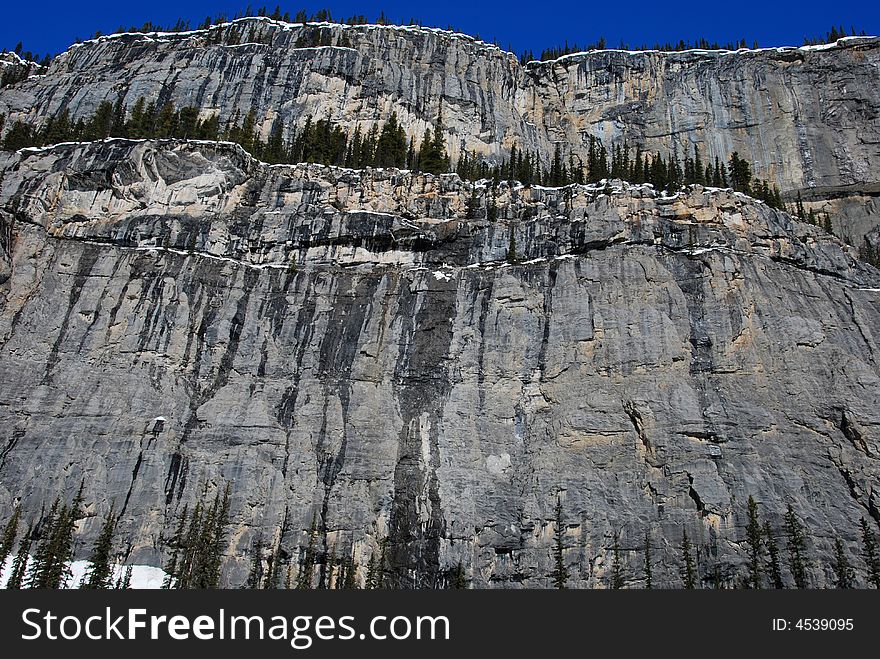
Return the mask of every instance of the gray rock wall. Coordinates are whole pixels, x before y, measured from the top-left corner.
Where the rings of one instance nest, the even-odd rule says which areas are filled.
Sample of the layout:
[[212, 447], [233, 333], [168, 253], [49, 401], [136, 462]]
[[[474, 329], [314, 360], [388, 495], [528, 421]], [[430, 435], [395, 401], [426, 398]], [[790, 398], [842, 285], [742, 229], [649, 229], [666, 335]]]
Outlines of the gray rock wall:
[[[101, 101], [124, 95], [129, 108], [138, 97], [200, 107], [205, 114], [219, 113], [223, 121], [254, 109], [265, 136], [277, 115], [289, 124], [303, 124], [307, 115], [330, 118], [351, 130], [358, 124], [364, 131], [396, 110], [407, 133], [418, 141], [441, 112], [453, 161], [466, 149], [500, 161], [514, 144], [550, 156], [558, 140], [584, 158], [589, 136], [653, 151], [674, 151], [680, 160], [697, 145], [704, 159], [726, 158], [734, 149], [755, 165], [755, 174], [778, 185], [790, 202], [801, 192], [816, 191], [819, 200], [855, 197], [842, 205], [836, 229], [856, 245], [878, 222], [875, 205], [857, 198], [869, 188], [876, 199], [876, 163], [880, 154], [880, 65], [880, 41], [875, 38], [847, 38], [832, 46], [727, 52], [689, 51], [680, 53], [599, 51], [521, 67], [514, 55], [463, 35], [416, 27], [285, 24], [265, 19], [244, 19], [230, 25], [182, 34], [118, 35], [76, 45], [55, 60], [47, 73], [0, 92], [0, 114], [39, 122], [66, 106], [75, 117], [90, 115]], [[300, 36], [318, 32], [328, 35], [332, 47], [296, 48]]]
[[880, 312], [880, 273], [854, 260], [852, 250], [823, 232], [736, 193], [698, 188], [664, 199], [648, 187], [529, 189], [502, 185], [495, 196], [500, 219], [485, 219], [486, 188], [477, 187], [482, 208], [466, 218], [471, 187], [452, 175], [437, 177], [390, 170], [351, 171], [315, 166], [264, 166], [231, 144], [115, 141], [0, 154], [0, 514], [19, 501], [28, 515], [85, 480], [89, 516], [80, 527], [80, 551], [84, 553], [112, 501], [123, 511], [121, 531], [131, 546], [130, 560], [158, 565], [180, 509], [229, 482], [233, 485], [231, 533], [224, 578], [230, 586], [244, 582], [253, 540], [262, 535], [295, 561], [314, 517], [322, 548], [353, 546], [361, 575], [386, 538], [389, 585], [433, 586], [460, 560], [475, 587], [550, 586], [555, 502], [563, 500], [571, 587], [606, 587], [614, 536], [619, 534], [629, 587], [640, 587], [644, 533], [653, 537], [655, 584], [678, 586], [678, 547], [683, 527], [695, 541], [707, 586], [716, 573], [733, 583], [743, 574], [745, 500], [752, 494], [775, 527], [790, 502], [809, 528], [810, 582], [828, 585], [834, 536], [843, 537], [863, 584], [866, 570], [856, 558], [860, 517], [880, 525], [877, 340]]

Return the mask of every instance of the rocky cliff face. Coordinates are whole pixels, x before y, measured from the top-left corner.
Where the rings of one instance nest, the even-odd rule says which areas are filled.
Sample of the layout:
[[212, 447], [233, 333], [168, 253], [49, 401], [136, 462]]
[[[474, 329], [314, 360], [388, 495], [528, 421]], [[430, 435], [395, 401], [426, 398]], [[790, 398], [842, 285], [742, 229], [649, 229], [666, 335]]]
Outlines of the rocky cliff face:
[[[726, 158], [734, 149], [755, 165], [755, 174], [777, 184], [790, 201], [801, 191], [810, 206], [834, 213], [835, 230], [855, 244], [878, 223], [876, 162], [880, 156], [880, 39], [850, 37], [830, 46], [735, 51], [689, 51], [680, 53], [601, 51], [521, 66], [514, 55], [463, 35], [416, 27], [285, 24], [265, 19], [247, 19], [187, 34], [115, 35], [77, 45], [56, 59], [47, 73], [0, 92], [0, 114], [38, 121], [66, 106], [74, 117], [91, 114], [100, 102], [123, 96], [129, 108], [138, 97], [200, 107], [204, 114], [218, 113], [223, 120], [255, 110], [260, 128], [266, 136], [277, 115], [291, 125], [304, 123], [306, 115], [331, 118], [345, 127], [367, 129], [396, 111], [409, 135], [419, 140], [441, 111], [453, 160], [466, 148], [500, 161], [514, 144], [551, 157], [556, 141], [583, 157], [591, 134], [610, 147], [613, 142], [684, 156], [698, 146], [704, 159]], [[323, 40], [331, 46], [300, 47]]]
[[487, 220], [488, 191], [457, 179], [396, 171], [262, 165], [231, 144], [111, 141], [0, 154], [0, 511], [20, 500], [28, 514], [85, 479], [90, 511], [80, 537], [93, 538], [103, 514], [115, 501], [134, 561], [158, 564], [179, 510], [225, 482], [234, 483], [227, 583], [243, 582], [253, 540], [261, 535], [295, 559], [315, 518], [322, 547], [352, 547], [362, 572], [385, 538], [391, 586], [429, 586], [442, 582], [444, 571], [461, 561], [474, 587], [548, 586], [556, 499], [563, 501], [572, 586], [606, 586], [614, 537], [618, 535], [630, 586], [640, 585], [644, 534], [653, 537], [656, 584], [676, 585], [681, 528], [696, 540], [703, 577], [733, 579], [742, 566], [746, 498], [753, 494], [774, 526], [790, 502], [810, 528], [811, 583], [829, 584], [833, 538], [839, 534], [854, 553], [861, 516], [880, 524], [878, 372], [880, 273], [854, 260], [852, 250], [823, 232], [730, 191], [695, 188], [669, 199], [646, 187], [498, 188], [498, 220]]

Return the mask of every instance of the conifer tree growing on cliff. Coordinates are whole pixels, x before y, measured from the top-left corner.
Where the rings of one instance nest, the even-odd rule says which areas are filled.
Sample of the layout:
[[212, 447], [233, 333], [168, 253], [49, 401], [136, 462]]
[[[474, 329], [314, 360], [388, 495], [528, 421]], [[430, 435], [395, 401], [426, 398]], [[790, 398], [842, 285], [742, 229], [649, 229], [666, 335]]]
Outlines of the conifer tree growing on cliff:
[[761, 589], [761, 566], [762, 544], [762, 529], [759, 521], [758, 506], [751, 494], [748, 499], [747, 508], [748, 521], [746, 528], [746, 541], [748, 545], [748, 558], [749, 584], [751, 588], [757, 589]]
[[619, 533], [614, 533], [612, 569], [611, 580], [611, 589], [622, 589], [625, 582], [624, 578], [622, 561], [620, 553], [620, 544]]
[[33, 522], [28, 527], [20, 542], [19, 548], [15, 556], [11, 565], [10, 575], [7, 580], [6, 588], [18, 590], [24, 587], [25, 582], [25, 578], [28, 572], [34, 529]]
[[133, 566], [128, 565], [121, 571], [116, 581], [114, 588], [118, 590], [127, 590], [131, 588], [131, 584], [133, 573]]
[[511, 225], [509, 236], [509, 241], [507, 254], [506, 258], [508, 263], [514, 264], [517, 260], [517, 248], [515, 234], [515, 228]]
[[316, 552], [315, 543], [317, 532], [317, 517], [313, 514], [312, 522], [310, 527], [308, 543], [300, 563], [300, 569], [296, 585], [297, 590], [312, 589], [312, 575], [314, 567], [316, 563]]
[[117, 521], [114, 508], [112, 505], [102, 525], [101, 530], [92, 550], [86, 572], [79, 586], [84, 589], [109, 589], [112, 582], [112, 555], [114, 535]]
[[459, 561], [449, 572], [447, 580], [447, 589], [466, 589], [468, 586], [468, 581], [465, 570], [461, 561]]
[[644, 562], [645, 584], [645, 589], [653, 589], [652, 560], [652, 545], [649, 531], [645, 531], [645, 538]]
[[789, 566], [796, 588], [807, 588], [806, 561], [805, 553], [806, 549], [804, 528], [790, 503], [784, 518], [784, 526], [787, 543], [788, 559]]
[[565, 563], [564, 553], [565, 549], [565, 530], [566, 528], [563, 515], [563, 506], [560, 498], [557, 498], [555, 510], [555, 522], [553, 554], [555, 567], [551, 574], [551, 578], [555, 588], [560, 589], [565, 589], [568, 580], [570, 576], [569, 571]]
[[779, 550], [772, 527], [770, 526], [769, 522], [765, 522], [763, 528], [763, 535], [768, 557], [767, 564], [768, 573], [772, 587], [776, 589], [781, 589], [785, 587], [782, 578], [779, 557]]
[[11, 553], [17, 538], [21, 512], [20, 507], [16, 507], [13, 512], [4, 529], [3, 535], [0, 538], [0, 568], [4, 565], [7, 558]]
[[176, 533], [170, 544], [173, 552], [166, 569], [166, 578], [162, 588], [191, 589], [209, 589], [218, 588], [220, 584], [220, 571], [226, 531], [229, 521], [230, 489], [227, 485], [222, 495], [218, 492], [209, 506], [203, 506], [202, 501], [198, 501], [191, 514], [187, 517], [187, 506], [183, 509]]
[[873, 584], [874, 588], [880, 589], [880, 556], [875, 535], [870, 528], [867, 520], [863, 517], [860, 521], [863, 550], [863, 556], [866, 563], [869, 581]]
[[471, 185], [471, 191], [466, 204], [466, 217], [469, 219], [477, 219], [478, 216], [481, 209], [480, 199], [477, 193], [476, 185]]
[[367, 567], [367, 572], [365, 580], [365, 589], [372, 589], [376, 587], [376, 568], [377, 564], [375, 551], [373, 551], [370, 556]]
[[251, 566], [244, 588], [249, 589], [260, 589], [263, 582], [263, 573], [262, 556], [264, 545], [262, 535], [254, 540], [252, 547], [252, 561]]
[[681, 547], [682, 557], [682, 562], [680, 569], [683, 585], [685, 589], [695, 589], [697, 582], [697, 570], [695, 561], [692, 552], [692, 544], [685, 529], [683, 530]]
[[848, 559], [844, 545], [840, 538], [836, 536], [835, 541], [835, 546], [834, 561], [832, 565], [835, 576], [835, 584], [838, 589], [849, 589], [853, 587], [854, 577], [854, 573]]
[[833, 235], [834, 233], [832, 221], [830, 216], [826, 213], [824, 215], [822, 224], [823, 228], [828, 234]]
[[187, 520], [188, 506], [189, 505], [185, 504], [179, 519], [177, 528], [174, 535], [169, 542], [169, 546], [172, 547], [172, 554], [164, 570], [166, 574], [162, 587], [164, 589], [169, 589], [173, 587], [178, 576], [178, 565], [180, 558], [183, 537]]
[[343, 560], [344, 573], [341, 577], [341, 588], [349, 590], [358, 589], [358, 573], [354, 558], [353, 547], [352, 549]]
[[59, 499], [55, 500], [48, 516], [41, 522], [40, 541], [34, 557], [34, 562], [28, 580], [28, 587], [42, 589], [58, 589], [64, 587], [70, 575], [70, 564], [73, 558], [73, 534], [76, 523], [83, 515], [82, 510], [84, 481], [80, 487], [71, 505], [61, 504]]
[[739, 157], [739, 153], [735, 151], [730, 155], [729, 168], [730, 181], [734, 190], [749, 194], [752, 175], [750, 166], [748, 162]]
[[449, 158], [446, 151], [445, 141], [443, 135], [442, 120], [442, 116], [439, 116], [433, 132], [430, 128], [426, 129], [418, 155], [418, 167], [421, 171], [435, 174], [446, 173], [449, 169]]

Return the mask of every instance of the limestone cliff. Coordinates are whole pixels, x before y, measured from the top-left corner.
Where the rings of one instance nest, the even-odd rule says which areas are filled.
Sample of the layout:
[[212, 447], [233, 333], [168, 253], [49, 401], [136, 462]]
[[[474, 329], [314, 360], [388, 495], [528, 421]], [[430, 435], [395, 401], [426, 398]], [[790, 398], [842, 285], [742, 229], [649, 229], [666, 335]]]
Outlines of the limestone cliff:
[[[683, 157], [699, 146], [704, 159], [726, 158], [734, 149], [755, 165], [756, 175], [776, 183], [790, 202], [800, 190], [809, 207], [832, 213], [835, 230], [856, 245], [877, 225], [877, 162], [880, 155], [880, 39], [850, 37], [828, 46], [731, 51], [640, 52], [598, 51], [522, 66], [514, 55], [467, 36], [429, 28], [282, 23], [263, 18], [251, 18], [188, 33], [114, 35], [76, 45], [56, 59], [47, 72], [0, 92], [0, 114], [39, 122], [66, 106], [74, 117], [90, 115], [101, 102], [123, 96], [129, 108], [139, 97], [196, 106], [225, 120], [255, 109], [260, 129], [267, 135], [277, 115], [289, 125], [304, 123], [306, 116], [330, 117], [344, 127], [367, 129], [396, 111], [410, 136], [419, 139], [441, 112], [453, 161], [466, 148], [500, 161], [514, 144], [552, 156], [556, 141], [582, 157], [591, 134], [610, 146], [615, 142]], [[331, 43], [327, 46], [303, 47], [312, 43]]]
[[[112, 141], [0, 153], [0, 512], [20, 500], [28, 514], [85, 479], [89, 515], [80, 532], [83, 543], [94, 536], [111, 501], [123, 512], [121, 529], [134, 561], [158, 564], [180, 507], [227, 481], [234, 483], [227, 584], [243, 582], [256, 536], [281, 546], [284, 560], [297, 556], [314, 516], [323, 546], [353, 547], [361, 572], [386, 538], [389, 585], [433, 586], [460, 561], [475, 587], [549, 586], [554, 505], [563, 500], [572, 587], [607, 586], [614, 536], [619, 535], [629, 586], [640, 585], [643, 535], [649, 532], [655, 546], [655, 584], [676, 585], [681, 528], [696, 540], [703, 578], [736, 581], [742, 569], [746, 498], [753, 494], [774, 526], [791, 502], [810, 530], [811, 583], [829, 584], [833, 538], [839, 534], [854, 553], [861, 516], [880, 524], [878, 344], [880, 273], [854, 260], [852, 250], [820, 230], [733, 192], [693, 187], [674, 197], [662, 197], [647, 186], [532, 188], [502, 184], [494, 194], [448, 175], [438, 177], [394, 170], [343, 170], [312, 165], [265, 166], [229, 144]], [[486, 218], [489, 203], [498, 208], [496, 221]]]

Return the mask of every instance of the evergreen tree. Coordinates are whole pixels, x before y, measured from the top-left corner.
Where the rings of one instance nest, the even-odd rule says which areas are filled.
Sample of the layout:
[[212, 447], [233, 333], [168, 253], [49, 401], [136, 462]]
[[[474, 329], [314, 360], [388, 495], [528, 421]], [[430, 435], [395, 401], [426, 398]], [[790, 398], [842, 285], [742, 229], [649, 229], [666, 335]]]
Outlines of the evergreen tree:
[[835, 574], [835, 583], [837, 588], [842, 589], [849, 589], [853, 587], [854, 575], [853, 569], [850, 565], [844, 546], [840, 538], [836, 536], [835, 541], [835, 558], [832, 566]]
[[177, 589], [192, 589], [197, 579], [198, 565], [200, 549], [199, 544], [203, 537], [203, 519], [206, 514], [202, 500], [198, 500], [187, 522], [187, 530], [182, 543], [181, 553], [175, 581], [173, 587]]
[[824, 229], [828, 234], [832, 235], [834, 234], [832, 221], [829, 215], [826, 213], [824, 216], [822, 225]]
[[611, 589], [622, 589], [625, 583], [620, 552], [619, 534], [615, 533], [613, 544], [613, 555], [611, 577]]
[[18, 120], [16, 120], [4, 137], [3, 146], [3, 150], [15, 151], [32, 145], [34, 140], [34, 133], [30, 126]]
[[178, 121], [178, 116], [173, 102], [169, 100], [159, 110], [157, 115], [155, 115], [155, 122], [152, 131], [154, 137], [161, 139], [169, 138], [173, 137], [176, 133]]
[[376, 585], [377, 574], [376, 573], [377, 564], [375, 551], [373, 551], [368, 562], [365, 584], [365, 589], [374, 589]]
[[342, 577], [342, 588], [348, 590], [358, 589], [358, 580], [357, 569], [354, 560], [353, 547], [352, 550], [346, 557], [343, 562], [345, 570], [344, 574]]
[[113, 115], [114, 117], [113, 104], [109, 101], [102, 101], [89, 122], [87, 127], [86, 140], [97, 140], [106, 138], [110, 136], [113, 123]]
[[564, 184], [562, 169], [561, 147], [559, 143], [556, 143], [549, 176], [549, 185], [552, 187], [558, 187]]
[[30, 561], [30, 551], [32, 546], [34, 530], [34, 526], [32, 522], [28, 527], [20, 542], [18, 550], [12, 562], [8, 579], [5, 588], [18, 590], [24, 587], [25, 581], [28, 574], [28, 570]]
[[466, 206], [466, 217], [469, 219], [477, 219], [481, 210], [481, 205], [476, 186], [475, 184], [471, 186], [471, 191]]
[[804, 527], [789, 503], [784, 519], [784, 526], [787, 542], [788, 560], [789, 566], [796, 588], [802, 589], [807, 587], [805, 553], [806, 549]]
[[755, 589], [761, 589], [761, 568], [762, 544], [762, 529], [759, 521], [758, 508], [757, 504], [751, 494], [748, 499], [747, 509], [748, 521], [746, 528], [746, 541], [748, 545], [748, 559], [749, 581], [750, 586]]
[[396, 112], [392, 112], [391, 116], [385, 123], [377, 139], [373, 166], [382, 167], [394, 167], [403, 168], [406, 164], [407, 139], [403, 129], [399, 124]]
[[443, 135], [442, 120], [442, 116], [439, 116], [433, 133], [430, 129], [426, 129], [418, 156], [418, 167], [421, 171], [436, 174], [447, 172], [449, 169], [449, 159], [446, 151], [445, 142]]
[[73, 128], [70, 121], [68, 108], [64, 108], [58, 115], [49, 118], [40, 136], [35, 141], [46, 144], [56, 144], [66, 141], [72, 137], [73, 133]]
[[88, 566], [80, 585], [84, 589], [109, 589], [112, 582], [112, 556], [114, 535], [117, 521], [114, 508], [111, 506], [91, 553]]
[[801, 221], [806, 221], [807, 217], [804, 206], [803, 205], [801, 193], [802, 192], [798, 191], [796, 202], [796, 209], [795, 213]]
[[407, 152], [406, 163], [406, 168], [412, 170], [417, 169], [417, 161], [418, 155], [414, 143], [413, 138], [410, 138]]
[[127, 590], [131, 588], [131, 582], [133, 574], [133, 566], [129, 565], [121, 570], [114, 587], [116, 589], [123, 590]]
[[55, 525], [61, 503], [57, 496], [47, 514], [42, 509], [35, 531], [36, 547], [25, 587], [30, 588], [42, 587], [39, 585], [47, 580], [46, 576], [53, 558], [51, 553], [52, 549], [52, 530]]
[[274, 589], [278, 588], [278, 584], [281, 572], [281, 547], [280, 542], [271, 553], [268, 559], [267, 568], [265, 572], [264, 589]]
[[139, 96], [132, 108], [131, 115], [126, 125], [126, 132], [129, 137], [137, 139], [142, 137], [146, 134], [145, 117], [145, 99]]
[[254, 109], [250, 109], [245, 118], [241, 128], [239, 131], [239, 137], [238, 142], [246, 151], [251, 152], [254, 147], [256, 117]]
[[250, 570], [244, 587], [247, 589], [257, 589], [261, 588], [263, 581], [263, 559], [262, 555], [264, 546], [262, 535], [254, 540], [252, 550], [252, 561]]
[[763, 529], [763, 535], [768, 557], [768, 573], [772, 587], [776, 589], [781, 589], [785, 587], [782, 578], [779, 557], [779, 549], [772, 529], [769, 522], [765, 522]]
[[73, 506], [62, 505], [57, 498], [52, 506], [48, 515], [40, 523], [39, 539], [28, 581], [28, 588], [57, 589], [64, 586], [69, 575], [69, 563], [72, 559], [73, 545], [72, 535], [78, 515], [81, 494], [78, 494]]
[[222, 496], [218, 493], [215, 497], [212, 507], [211, 523], [205, 530], [207, 541], [207, 550], [203, 559], [202, 578], [198, 587], [209, 589], [219, 588], [222, 559], [229, 519], [231, 489], [227, 482]]
[[495, 222], [498, 217], [498, 207], [496, 201], [496, 189], [493, 183], [490, 188], [489, 195], [489, 199], [486, 212], [486, 219], [490, 222]]
[[449, 572], [447, 579], [447, 587], [450, 589], [468, 589], [468, 582], [465, 570], [461, 561], [459, 561]]
[[877, 250], [866, 235], [862, 244], [859, 249], [859, 259], [871, 265], [876, 268], [880, 268], [880, 251]]
[[706, 177], [704, 175], [704, 166], [700, 154], [699, 149], [695, 144], [694, 149], [694, 178], [693, 183], [702, 185], [707, 183]]
[[731, 184], [734, 190], [742, 192], [750, 195], [751, 169], [747, 161], [740, 158], [738, 152], [735, 151], [731, 154], [728, 166]]
[[13, 511], [12, 515], [5, 526], [0, 542], [0, 570], [4, 566], [7, 558], [11, 553], [16, 541], [17, 537], [21, 514], [20, 506], [17, 506]]
[[647, 530], [645, 534], [644, 569], [645, 577], [645, 585], [646, 589], [653, 589], [652, 562], [652, 547], [650, 534]]
[[564, 556], [565, 546], [565, 525], [563, 515], [563, 509], [561, 499], [557, 498], [555, 510], [555, 522], [553, 554], [555, 567], [551, 574], [552, 581], [556, 589], [565, 589], [569, 576], [569, 571], [566, 565]]
[[187, 519], [184, 510], [173, 545], [174, 551], [168, 567], [164, 586], [180, 589], [213, 589], [219, 587], [221, 564], [229, 513], [230, 489], [227, 484], [222, 495], [218, 491], [209, 507], [203, 506], [202, 500], [198, 501], [191, 515]]
[[114, 104], [112, 113], [110, 131], [110, 135], [117, 137], [127, 137], [126, 130], [126, 108], [125, 108], [122, 95], [120, 95]]
[[681, 547], [682, 557], [682, 563], [680, 570], [684, 588], [687, 589], [696, 589], [698, 575], [696, 565], [692, 553], [692, 545], [685, 529], [683, 530]]
[[868, 521], [863, 517], [860, 521], [863, 550], [863, 555], [867, 568], [869, 582], [873, 584], [874, 588], [880, 589], [880, 552], [878, 552], [877, 540], [869, 525]]
[[198, 118], [199, 112], [198, 108], [191, 106], [181, 107], [170, 122], [173, 127], [172, 137], [183, 139], [194, 139], [198, 137], [198, 129], [199, 123]]
[[164, 570], [166, 574], [162, 587], [164, 589], [169, 589], [175, 586], [176, 582], [179, 577], [178, 569], [185, 529], [188, 517], [188, 504], [185, 504], [180, 516], [177, 528], [174, 535], [168, 544], [172, 549], [172, 554]]
[[720, 163], [719, 159], [716, 156], [715, 163], [715, 177], [713, 180], [713, 184], [716, 187], [727, 187], [728, 185], [726, 170]]
[[314, 514], [309, 532], [309, 536], [308, 543], [300, 563], [300, 569], [298, 578], [296, 588], [302, 590], [312, 588], [312, 576], [316, 560], [316, 555], [315, 542], [317, 531], [317, 518]]

